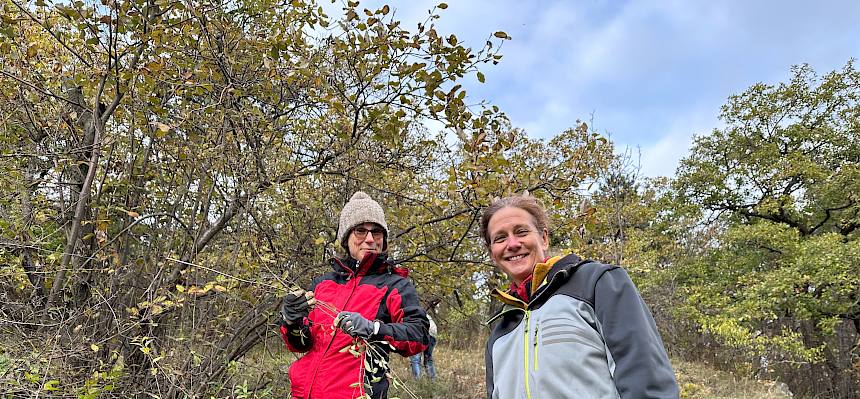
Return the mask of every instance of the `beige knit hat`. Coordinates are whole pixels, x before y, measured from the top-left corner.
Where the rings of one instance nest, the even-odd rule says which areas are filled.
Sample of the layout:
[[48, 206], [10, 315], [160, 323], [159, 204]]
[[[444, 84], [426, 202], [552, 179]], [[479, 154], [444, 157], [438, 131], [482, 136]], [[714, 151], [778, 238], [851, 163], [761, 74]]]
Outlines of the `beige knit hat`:
[[385, 236], [382, 251], [387, 250], [387, 245], [388, 229], [382, 207], [367, 194], [361, 191], [357, 191], [344, 206], [340, 214], [337, 238], [343, 248], [348, 250], [347, 234], [355, 227], [361, 224], [369, 222], [379, 224], [385, 231]]

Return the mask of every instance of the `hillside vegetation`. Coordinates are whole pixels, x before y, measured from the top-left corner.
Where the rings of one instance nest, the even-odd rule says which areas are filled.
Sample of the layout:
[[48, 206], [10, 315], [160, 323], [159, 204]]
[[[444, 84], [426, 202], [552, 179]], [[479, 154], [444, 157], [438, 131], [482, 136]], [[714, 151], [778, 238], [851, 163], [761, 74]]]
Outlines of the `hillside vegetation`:
[[[482, 399], [486, 397], [483, 348], [454, 349], [447, 345], [439, 345], [434, 358], [439, 375], [434, 382], [425, 378], [416, 381], [410, 374], [408, 358], [394, 356], [391, 361], [392, 397], [419, 399]], [[286, 397], [289, 392], [288, 367], [296, 358], [273, 339], [268, 345], [264, 345], [248, 354], [244, 359], [232, 365], [228, 372], [227, 384], [216, 397], [233, 398], [273, 398]], [[682, 398], [722, 399], [738, 398], [761, 399], [775, 399], [790, 398], [776, 382], [751, 380], [728, 372], [718, 370], [701, 362], [692, 362], [673, 359], [673, 364], [681, 388]], [[38, 373], [40, 364], [51, 367], [49, 362], [27, 357], [26, 349], [7, 335], [3, 336], [0, 357], [0, 394], [18, 396], [33, 396], [40, 391], [47, 397], [67, 390], [59, 381], [45, 380], [45, 376]], [[96, 387], [98, 381], [118, 383], [122, 370], [112, 370], [87, 380], [91, 387]], [[76, 397], [93, 397], [96, 393], [110, 397], [113, 391], [122, 388], [105, 384], [96, 392], [78, 391]], [[54, 369], [61, 369], [60, 364], [53, 364]], [[61, 371], [54, 371], [55, 375], [62, 376]]]
[[502, 45], [513, 39], [505, 32], [487, 32], [487, 41], [467, 44], [437, 25], [448, 5], [439, 3], [418, 26], [403, 26], [390, 4], [371, 9], [349, 0], [329, 16], [317, 1], [114, 0], [105, 2], [0, 0], [0, 377], [0, 390], [12, 397], [250, 397], [284, 393], [286, 355], [274, 336], [278, 305], [287, 292], [329, 269], [328, 259], [338, 252], [337, 214], [351, 194], [362, 189], [382, 204], [389, 222], [391, 255], [409, 269], [424, 306], [432, 311], [448, 344], [439, 355], [443, 377], [437, 385], [413, 389], [476, 397], [481, 390], [479, 343], [494, 307], [487, 294], [508, 281], [489, 261], [476, 226], [482, 210], [496, 197], [529, 191], [550, 213], [551, 248], [623, 266], [633, 278], [652, 311], [689, 397], [759, 397], [781, 385], [747, 381], [780, 381], [799, 397], [860, 398], [860, 74], [851, 60], [840, 70], [821, 73], [796, 65], [786, 82], [754, 85], [727, 99], [721, 110], [722, 126], [697, 138], [674, 176], [642, 178], [632, 157], [586, 123], [571, 117], [569, 128], [539, 140], [511, 122], [499, 106], [470, 97], [465, 89], [487, 81], [483, 71], [503, 61]]

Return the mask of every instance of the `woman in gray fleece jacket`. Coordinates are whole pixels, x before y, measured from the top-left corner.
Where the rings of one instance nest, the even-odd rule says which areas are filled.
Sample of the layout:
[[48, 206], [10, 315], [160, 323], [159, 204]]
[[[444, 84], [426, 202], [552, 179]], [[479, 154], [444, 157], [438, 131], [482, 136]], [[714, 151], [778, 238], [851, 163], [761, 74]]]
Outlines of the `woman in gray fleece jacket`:
[[488, 398], [625, 398], [678, 398], [679, 390], [671, 365], [651, 314], [625, 270], [621, 268], [581, 259], [575, 255], [548, 258], [549, 235], [546, 213], [532, 196], [516, 195], [496, 201], [484, 210], [481, 221], [481, 233], [492, 260], [512, 281], [508, 292], [496, 291], [493, 295], [506, 305], [491, 321], [497, 321], [487, 345], [486, 361]]

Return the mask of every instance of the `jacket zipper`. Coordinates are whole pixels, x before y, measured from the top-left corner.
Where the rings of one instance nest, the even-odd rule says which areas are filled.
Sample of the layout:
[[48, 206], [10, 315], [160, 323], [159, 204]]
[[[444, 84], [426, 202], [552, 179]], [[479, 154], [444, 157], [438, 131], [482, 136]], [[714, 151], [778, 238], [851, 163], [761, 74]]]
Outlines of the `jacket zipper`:
[[[352, 287], [349, 294], [340, 309], [346, 309], [346, 306], [353, 295], [357, 286], [357, 282], [360, 278], [357, 274], [359, 267], [357, 267], [355, 272], [351, 275], [347, 277], [347, 283], [352, 283]], [[364, 386], [364, 362], [362, 358], [360, 369], [361, 369], [359, 381], [358, 380], [361, 395], [365, 395]], [[319, 362], [314, 370], [314, 373], [309, 386], [308, 397], [310, 397], [319, 368]], [[320, 361], [325, 358], [325, 356], [331, 348], [336, 335], [332, 335], [326, 348], [321, 355]]]
[[[558, 275], [564, 275], [566, 278], [570, 273], [571, 268], [575, 271], [580, 265], [588, 263], [589, 261], [580, 259], [580, 261], [575, 265], [558, 272], [542, 287], [535, 294], [523, 310], [525, 314], [524, 318], [525, 322], [524, 331], [524, 371], [526, 398], [531, 399], [529, 383], [529, 324], [530, 314], [529, 305], [535, 303], [536, 299], [542, 296], [548, 291], [548, 287], [552, 285], [557, 279], [562, 278]], [[536, 322], [535, 330], [533, 358], [536, 372], [538, 368], [539, 327]], [[504, 309], [488, 320], [485, 324], [489, 324], [506, 313], [518, 309], [514, 308], [512, 309]]]
[[534, 340], [533, 344], [534, 348], [534, 368], [536, 372], [538, 369], [538, 357], [539, 337], [539, 318], [535, 318]]
[[524, 343], [524, 377], [526, 396], [528, 399], [532, 399], [531, 398], [529, 383], [529, 344], [529, 333], [530, 313], [532, 312], [527, 309], [525, 311], [525, 320]]

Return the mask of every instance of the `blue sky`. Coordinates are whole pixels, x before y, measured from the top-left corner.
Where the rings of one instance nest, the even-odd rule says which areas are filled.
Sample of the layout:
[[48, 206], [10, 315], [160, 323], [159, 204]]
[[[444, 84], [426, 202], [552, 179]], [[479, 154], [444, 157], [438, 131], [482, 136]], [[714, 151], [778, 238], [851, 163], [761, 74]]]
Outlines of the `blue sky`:
[[[524, 128], [531, 137], [549, 138], [575, 123], [576, 119], [591, 120], [593, 129], [612, 138], [622, 152], [627, 148], [640, 155], [641, 171], [646, 176], [673, 176], [678, 160], [687, 155], [693, 136], [705, 134], [721, 126], [717, 115], [728, 97], [758, 82], [777, 83], [789, 78], [791, 65], [809, 63], [819, 74], [843, 67], [850, 58], [860, 58], [860, 1], [707, 1], [703, 0], [631, 1], [608, 1], [449, 0], [436, 25], [441, 34], [455, 34], [476, 50], [494, 31], [503, 30], [514, 39], [504, 44], [501, 64], [485, 66], [486, 84], [473, 79], [463, 83], [473, 102], [484, 99], [503, 108], [516, 127]], [[410, 31], [438, 1], [411, 0], [391, 3], [398, 17]], [[361, 6], [371, 8], [381, 3], [363, 1]]]

